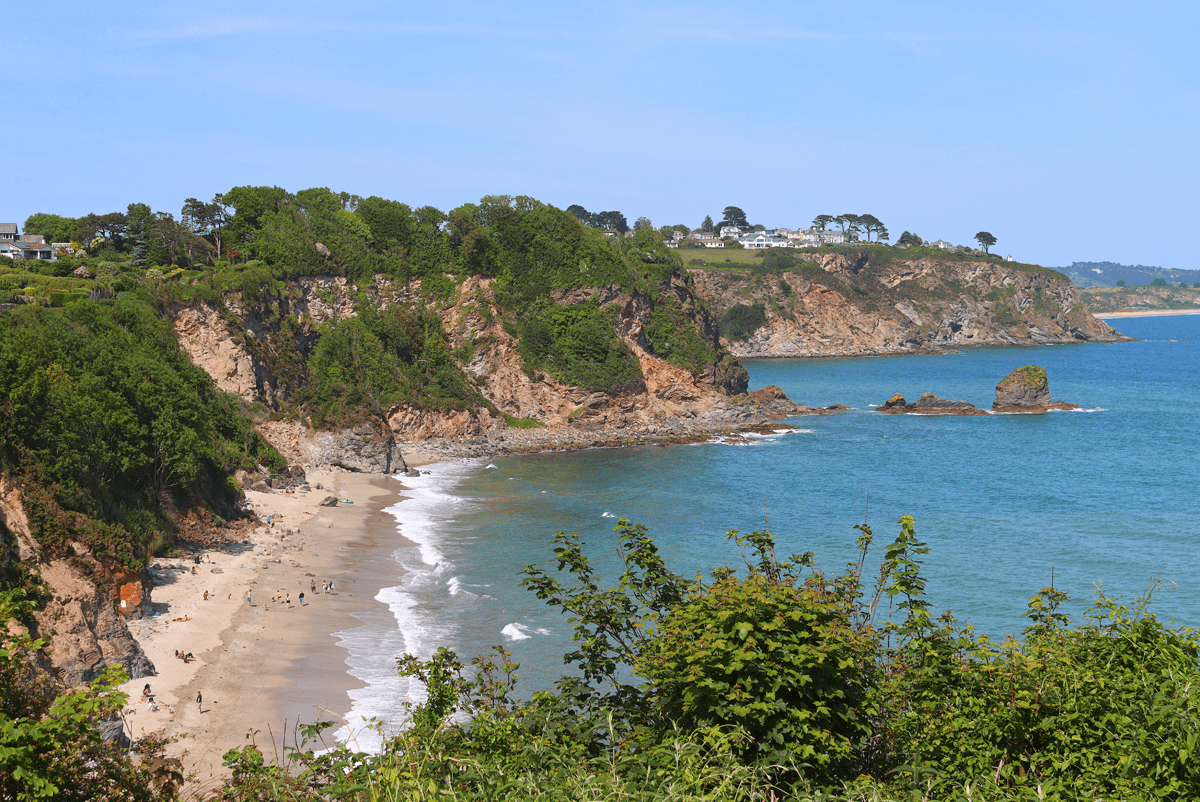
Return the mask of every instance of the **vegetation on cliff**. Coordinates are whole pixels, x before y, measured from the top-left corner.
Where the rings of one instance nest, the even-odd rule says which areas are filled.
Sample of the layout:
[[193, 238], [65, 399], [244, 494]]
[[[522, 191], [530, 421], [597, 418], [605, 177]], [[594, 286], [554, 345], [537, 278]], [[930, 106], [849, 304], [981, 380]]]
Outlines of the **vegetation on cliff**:
[[112, 301], [72, 303], [60, 310], [24, 305], [0, 314], [0, 469], [20, 483], [31, 532], [48, 557], [71, 556], [71, 541], [83, 544], [97, 556], [137, 570], [149, 555], [169, 541], [178, 516], [196, 508], [206, 508], [226, 517], [233, 516], [237, 493], [228, 480], [233, 470], [263, 464], [278, 469], [284, 464], [278, 454], [258, 435], [238, 399], [216, 390], [207, 374], [193, 365], [179, 348], [173, 329], [146, 301], [131, 297]]
[[[363, 198], [319, 188], [292, 193], [277, 187], [235, 187], [207, 204], [189, 198], [179, 224], [161, 212], [139, 227], [141, 204], [87, 223], [87, 257], [66, 257], [53, 264], [0, 265], [0, 292], [23, 302], [55, 306], [80, 300], [82, 292], [117, 293], [145, 288], [164, 311], [201, 301], [223, 309], [231, 332], [279, 384], [271, 399], [278, 412], [310, 416], [316, 426], [359, 422], [401, 401], [423, 409], [476, 408], [490, 405], [463, 369], [471, 354], [450, 352], [437, 310], [455, 301], [470, 278], [485, 316], [506, 320], [530, 374], [543, 371], [568, 384], [616, 395], [643, 388], [640, 363], [620, 337], [615, 312], [570, 292], [582, 288], [610, 288], [651, 310], [641, 347], [695, 373], [729, 373], [728, 358], [702, 305], [683, 309], [670, 286], [688, 284], [680, 261], [653, 229], [638, 230], [634, 236], [611, 238], [561, 210], [526, 197], [490, 196], [445, 212], [375, 197]], [[355, 323], [339, 318], [316, 323], [299, 306], [295, 280], [317, 276], [345, 278], [358, 315], [373, 309], [373, 320]], [[383, 312], [384, 306], [404, 306], [405, 312]], [[164, 238], [171, 226], [184, 229]], [[75, 276], [80, 267], [93, 277]]]

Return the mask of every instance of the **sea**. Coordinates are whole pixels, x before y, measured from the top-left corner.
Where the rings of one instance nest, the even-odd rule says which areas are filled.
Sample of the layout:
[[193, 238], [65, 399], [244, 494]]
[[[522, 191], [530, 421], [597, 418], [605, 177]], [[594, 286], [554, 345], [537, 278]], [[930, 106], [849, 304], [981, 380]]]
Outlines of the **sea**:
[[[428, 466], [428, 474], [397, 480], [396, 538], [381, 557], [382, 587], [360, 626], [337, 633], [350, 673], [366, 685], [351, 692], [350, 723], [337, 734], [364, 749], [376, 748], [382, 732], [403, 726], [408, 705], [423, 700], [421, 685], [396, 674], [396, 658], [407, 652], [426, 659], [445, 645], [465, 661], [503, 645], [520, 664], [518, 696], [549, 688], [571, 668], [562, 662], [573, 632], [566, 616], [521, 587], [522, 571], [531, 564], [553, 565], [555, 532], [578, 533], [599, 574], [612, 579], [617, 572], [615, 523], [621, 518], [647, 527], [672, 571], [689, 577], [744, 563], [728, 531], [770, 530], [780, 554], [811, 552], [826, 574], [841, 571], [855, 557], [856, 525], [865, 521], [875, 533], [866, 572], [873, 573], [905, 514], [915, 518], [917, 536], [930, 547], [922, 565], [931, 604], [995, 639], [1022, 633], [1029, 598], [1050, 585], [1070, 595], [1064, 611], [1084, 617], [1100, 591], [1131, 606], [1153, 588], [1150, 612], [1176, 626], [1200, 627], [1200, 315], [1118, 319], [1115, 326], [1135, 342], [967, 349], [940, 355], [747, 361], [751, 389], [777, 384], [793, 399], [811, 406], [848, 405], [846, 413], [789, 419], [774, 433], [684, 445], [627, 447], [455, 461]], [[911, 401], [927, 391], [989, 409], [997, 382], [1016, 367], [1033, 364], [1047, 368], [1053, 399], [1080, 404], [1080, 410], [1028, 415], [946, 416], [881, 415], [871, 411], [898, 392]]]

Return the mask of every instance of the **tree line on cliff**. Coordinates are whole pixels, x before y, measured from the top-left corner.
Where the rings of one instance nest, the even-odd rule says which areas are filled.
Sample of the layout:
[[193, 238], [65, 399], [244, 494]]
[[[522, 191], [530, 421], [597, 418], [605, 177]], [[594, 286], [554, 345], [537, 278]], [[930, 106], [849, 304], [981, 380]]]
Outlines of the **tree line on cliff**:
[[[460, 366], [470, 355], [449, 353], [446, 334], [432, 308], [450, 301], [463, 281], [473, 276], [493, 282], [483, 312], [506, 320], [529, 372], [545, 371], [568, 384], [616, 395], [641, 388], [640, 363], [616, 334], [615, 310], [553, 301], [554, 293], [575, 288], [614, 286], [643, 300], [653, 313], [644, 344], [648, 351], [697, 373], [725, 362], [725, 371], [737, 370], [709, 328], [684, 314], [662, 287], [684, 279], [679, 259], [652, 230], [614, 241], [561, 210], [527, 197], [489, 196], [446, 212], [375, 197], [364, 198], [319, 188], [292, 193], [277, 187], [234, 187], [208, 203], [187, 199], [181, 224], [155, 211], [147, 219], [137, 203], [126, 213], [102, 215], [110, 223], [76, 256], [49, 263], [27, 263], [0, 270], [0, 295], [54, 305], [77, 300], [84, 290], [102, 294], [142, 291], [162, 308], [201, 300], [223, 308], [226, 291], [240, 292], [244, 306], [260, 319], [262, 336], [243, 343], [282, 383], [281, 403], [323, 425], [345, 425], [400, 402], [424, 408], [475, 408], [488, 405]], [[318, 275], [347, 277], [358, 290], [371, 290], [377, 279], [418, 283], [421, 299], [406, 312], [379, 311], [374, 321], [337, 321], [316, 328], [293, 313], [289, 280]], [[181, 225], [206, 248], [150, 236], [153, 225]], [[348, 367], [369, 362], [374, 371], [354, 371]], [[359, 297], [359, 313], [375, 301]], [[81, 266], [94, 277], [76, 278]], [[239, 323], [227, 315], [232, 333]]]

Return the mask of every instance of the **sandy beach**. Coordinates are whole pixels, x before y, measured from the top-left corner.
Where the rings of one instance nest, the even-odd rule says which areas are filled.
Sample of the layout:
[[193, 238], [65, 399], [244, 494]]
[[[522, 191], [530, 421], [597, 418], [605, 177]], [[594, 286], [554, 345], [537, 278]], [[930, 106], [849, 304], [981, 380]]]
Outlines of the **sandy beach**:
[[[322, 720], [340, 723], [351, 704], [346, 692], [362, 685], [347, 673], [346, 654], [332, 634], [359, 624], [352, 614], [372, 607], [383, 581], [378, 569], [398, 541], [393, 517], [381, 510], [397, 500], [404, 486], [389, 476], [313, 470], [307, 474], [312, 491], [246, 492], [263, 523], [241, 543], [229, 544], [184, 559], [154, 559], [150, 572], [155, 583], [150, 600], [157, 615], [131, 622], [130, 629], [158, 671], [157, 676], [132, 680], [121, 688], [131, 696], [125, 714], [127, 730], [135, 737], [152, 733], [181, 739], [167, 750], [180, 758], [202, 786], [215, 784], [225, 776], [221, 756], [253, 738], [268, 756], [281, 754], [284, 737], [291, 745], [295, 724]], [[330, 494], [354, 503], [322, 508], [318, 503]], [[152, 687], [153, 705], [141, 699], [144, 685]], [[196, 658], [186, 663], [175, 656], [176, 650]], [[331, 580], [334, 591], [325, 594], [321, 586]], [[414, 455], [409, 465], [428, 463]]]
[[1101, 319], [1139, 317], [1162, 316], [1191, 315], [1200, 314], [1200, 309], [1159, 309], [1155, 310], [1133, 310], [1093, 313], [1094, 317]]

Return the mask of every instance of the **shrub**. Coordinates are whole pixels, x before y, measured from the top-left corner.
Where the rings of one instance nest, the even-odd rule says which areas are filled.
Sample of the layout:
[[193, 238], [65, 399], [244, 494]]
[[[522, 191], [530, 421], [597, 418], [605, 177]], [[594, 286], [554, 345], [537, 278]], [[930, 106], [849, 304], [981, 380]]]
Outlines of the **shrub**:
[[764, 303], [757, 303], [752, 305], [740, 304], [735, 304], [720, 315], [718, 323], [722, 336], [730, 340], [745, 340], [766, 323], [766, 312]]

